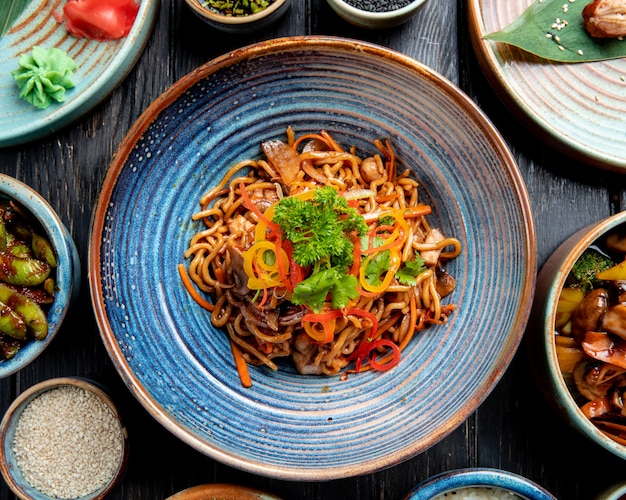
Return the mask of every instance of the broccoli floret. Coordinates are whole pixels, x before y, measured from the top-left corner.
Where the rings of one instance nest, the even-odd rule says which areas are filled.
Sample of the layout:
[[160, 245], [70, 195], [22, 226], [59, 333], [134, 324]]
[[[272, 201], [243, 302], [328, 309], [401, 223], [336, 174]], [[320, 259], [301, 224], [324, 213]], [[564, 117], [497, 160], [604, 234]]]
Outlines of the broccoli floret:
[[567, 285], [573, 288], [578, 288], [586, 293], [598, 286], [600, 282], [596, 277], [598, 273], [607, 269], [615, 265], [614, 261], [606, 255], [594, 247], [589, 247], [583, 252], [574, 265], [571, 270], [567, 280]]

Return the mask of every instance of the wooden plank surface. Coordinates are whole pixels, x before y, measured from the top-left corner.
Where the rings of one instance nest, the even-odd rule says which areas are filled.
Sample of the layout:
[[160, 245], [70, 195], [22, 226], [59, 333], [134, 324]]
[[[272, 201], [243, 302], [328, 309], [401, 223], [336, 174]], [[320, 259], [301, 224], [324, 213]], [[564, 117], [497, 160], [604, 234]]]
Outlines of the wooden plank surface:
[[[588, 442], [555, 416], [542, 398], [529, 370], [531, 361], [523, 343], [512, 364], [492, 394], [468, 420], [444, 440], [414, 459], [368, 476], [317, 483], [280, 481], [244, 473], [211, 460], [173, 437], [150, 417], [124, 386], [104, 351], [91, 309], [86, 266], [91, 213], [99, 194], [99, 187], [118, 144], [143, 110], [164, 90], [194, 68], [231, 49], [274, 37], [309, 34], [327, 34], [368, 40], [402, 52], [430, 66], [469, 93], [499, 129], [516, 157], [530, 195], [536, 221], [539, 264], [543, 263], [560, 242], [580, 228], [624, 208], [624, 177], [591, 169], [543, 145], [514, 119], [488, 84], [471, 50], [465, 16], [466, 0], [429, 0], [411, 22], [391, 30], [367, 31], [350, 26], [337, 17], [324, 0], [294, 0], [285, 18], [264, 32], [246, 36], [223, 35], [204, 25], [189, 12], [182, 0], [162, 0], [152, 36], [136, 67], [113, 93], [84, 118], [49, 137], [22, 146], [0, 149], [0, 172], [16, 177], [39, 191], [58, 212], [75, 239], [83, 264], [82, 294], [57, 339], [37, 361], [18, 374], [0, 381], [0, 410], [3, 414], [15, 395], [38, 381], [57, 376], [78, 375], [92, 378], [107, 385], [126, 416], [131, 438], [131, 455], [128, 472], [111, 499], [161, 499], [192, 485], [214, 482], [228, 482], [260, 488], [287, 499], [369, 499], [400, 500], [417, 483], [437, 473], [450, 469], [476, 466], [501, 468], [524, 475], [546, 487], [561, 500], [590, 499], [618, 480], [626, 480], [622, 461]], [[12, 498], [7, 486], [0, 482], [0, 498]]]

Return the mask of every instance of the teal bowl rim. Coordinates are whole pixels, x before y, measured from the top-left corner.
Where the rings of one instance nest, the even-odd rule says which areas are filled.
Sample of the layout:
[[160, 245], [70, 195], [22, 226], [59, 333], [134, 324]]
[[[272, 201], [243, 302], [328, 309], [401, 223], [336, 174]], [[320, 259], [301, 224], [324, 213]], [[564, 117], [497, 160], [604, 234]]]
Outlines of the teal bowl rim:
[[[574, 399], [561, 373], [555, 349], [554, 330], [556, 307], [560, 294], [570, 270], [583, 251], [603, 235], [620, 225], [626, 224], [626, 210], [585, 227], [574, 233], [559, 245], [543, 265], [538, 275], [534, 306], [531, 315], [530, 323], [535, 325], [531, 349], [531, 356], [537, 356], [537, 362], [533, 364], [540, 387], [548, 401], [562, 417], [575, 429], [592, 441], [621, 458], [626, 460], [626, 446], [620, 444], [601, 432], [583, 413]], [[550, 387], [545, 386], [546, 380], [550, 380]]]
[[35, 360], [53, 340], [58, 332], [71, 306], [78, 298], [81, 277], [80, 262], [77, 249], [69, 232], [55, 211], [43, 197], [28, 185], [8, 175], [0, 174], [0, 197], [13, 199], [26, 209], [41, 225], [45, 230], [57, 254], [58, 264], [56, 275], [57, 290], [53, 303], [49, 308], [46, 315], [48, 319], [49, 329], [47, 337], [40, 341], [30, 341], [21, 348], [13, 359], [0, 361], [0, 378], [4, 378], [17, 372]]

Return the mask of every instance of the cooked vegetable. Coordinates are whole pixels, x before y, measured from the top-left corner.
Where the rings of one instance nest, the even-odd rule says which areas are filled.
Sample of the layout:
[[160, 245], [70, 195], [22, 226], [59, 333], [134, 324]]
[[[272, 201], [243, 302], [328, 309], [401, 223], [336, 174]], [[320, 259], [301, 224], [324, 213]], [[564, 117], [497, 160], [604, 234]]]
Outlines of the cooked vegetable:
[[48, 334], [48, 324], [45, 308], [54, 301], [55, 283], [52, 273], [57, 264], [56, 255], [48, 239], [40, 233], [40, 228], [25, 211], [13, 202], [8, 200], [0, 200], [0, 360], [9, 359], [15, 355], [23, 343], [32, 340], [44, 340]]
[[[615, 233], [585, 250], [573, 267], [558, 303], [555, 324], [555, 343], [558, 362], [573, 395], [578, 402], [583, 413], [599, 428], [617, 442], [626, 444], [626, 409], [624, 405], [626, 382], [626, 295], [624, 291], [624, 261], [626, 254], [626, 238]], [[622, 262], [615, 265], [609, 254]]]
[[244, 16], [257, 13], [263, 10], [273, 3], [275, 0], [204, 0], [203, 5], [221, 14], [228, 16]]
[[576, 262], [572, 269], [568, 278], [568, 286], [581, 289], [583, 292], [587, 292], [598, 284], [598, 279], [597, 274], [610, 268], [614, 265], [613, 260], [609, 257], [595, 248], [591, 247], [583, 252]]
[[66, 98], [66, 90], [73, 88], [75, 85], [72, 79], [76, 65], [73, 59], [64, 51], [54, 47], [46, 49], [39, 46], [34, 46], [31, 53], [22, 55], [18, 60], [19, 68], [11, 72], [20, 89], [19, 97], [29, 102], [39, 109], [44, 109], [54, 102], [64, 102]]

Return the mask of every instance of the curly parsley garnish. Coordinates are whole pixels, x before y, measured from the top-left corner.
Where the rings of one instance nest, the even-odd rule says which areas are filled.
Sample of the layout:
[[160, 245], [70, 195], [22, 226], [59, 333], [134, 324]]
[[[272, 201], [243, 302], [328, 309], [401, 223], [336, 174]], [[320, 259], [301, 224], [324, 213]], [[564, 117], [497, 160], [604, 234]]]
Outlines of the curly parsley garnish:
[[272, 221], [280, 226], [284, 237], [293, 243], [293, 258], [300, 266], [308, 266], [313, 265], [323, 260], [327, 260], [330, 266], [348, 267], [352, 262], [354, 246], [348, 234], [355, 231], [359, 236], [365, 234], [368, 229], [363, 216], [355, 209], [349, 206], [346, 200], [334, 188], [327, 186], [316, 190], [312, 200], [307, 201], [294, 197], [285, 198], [277, 203]]

